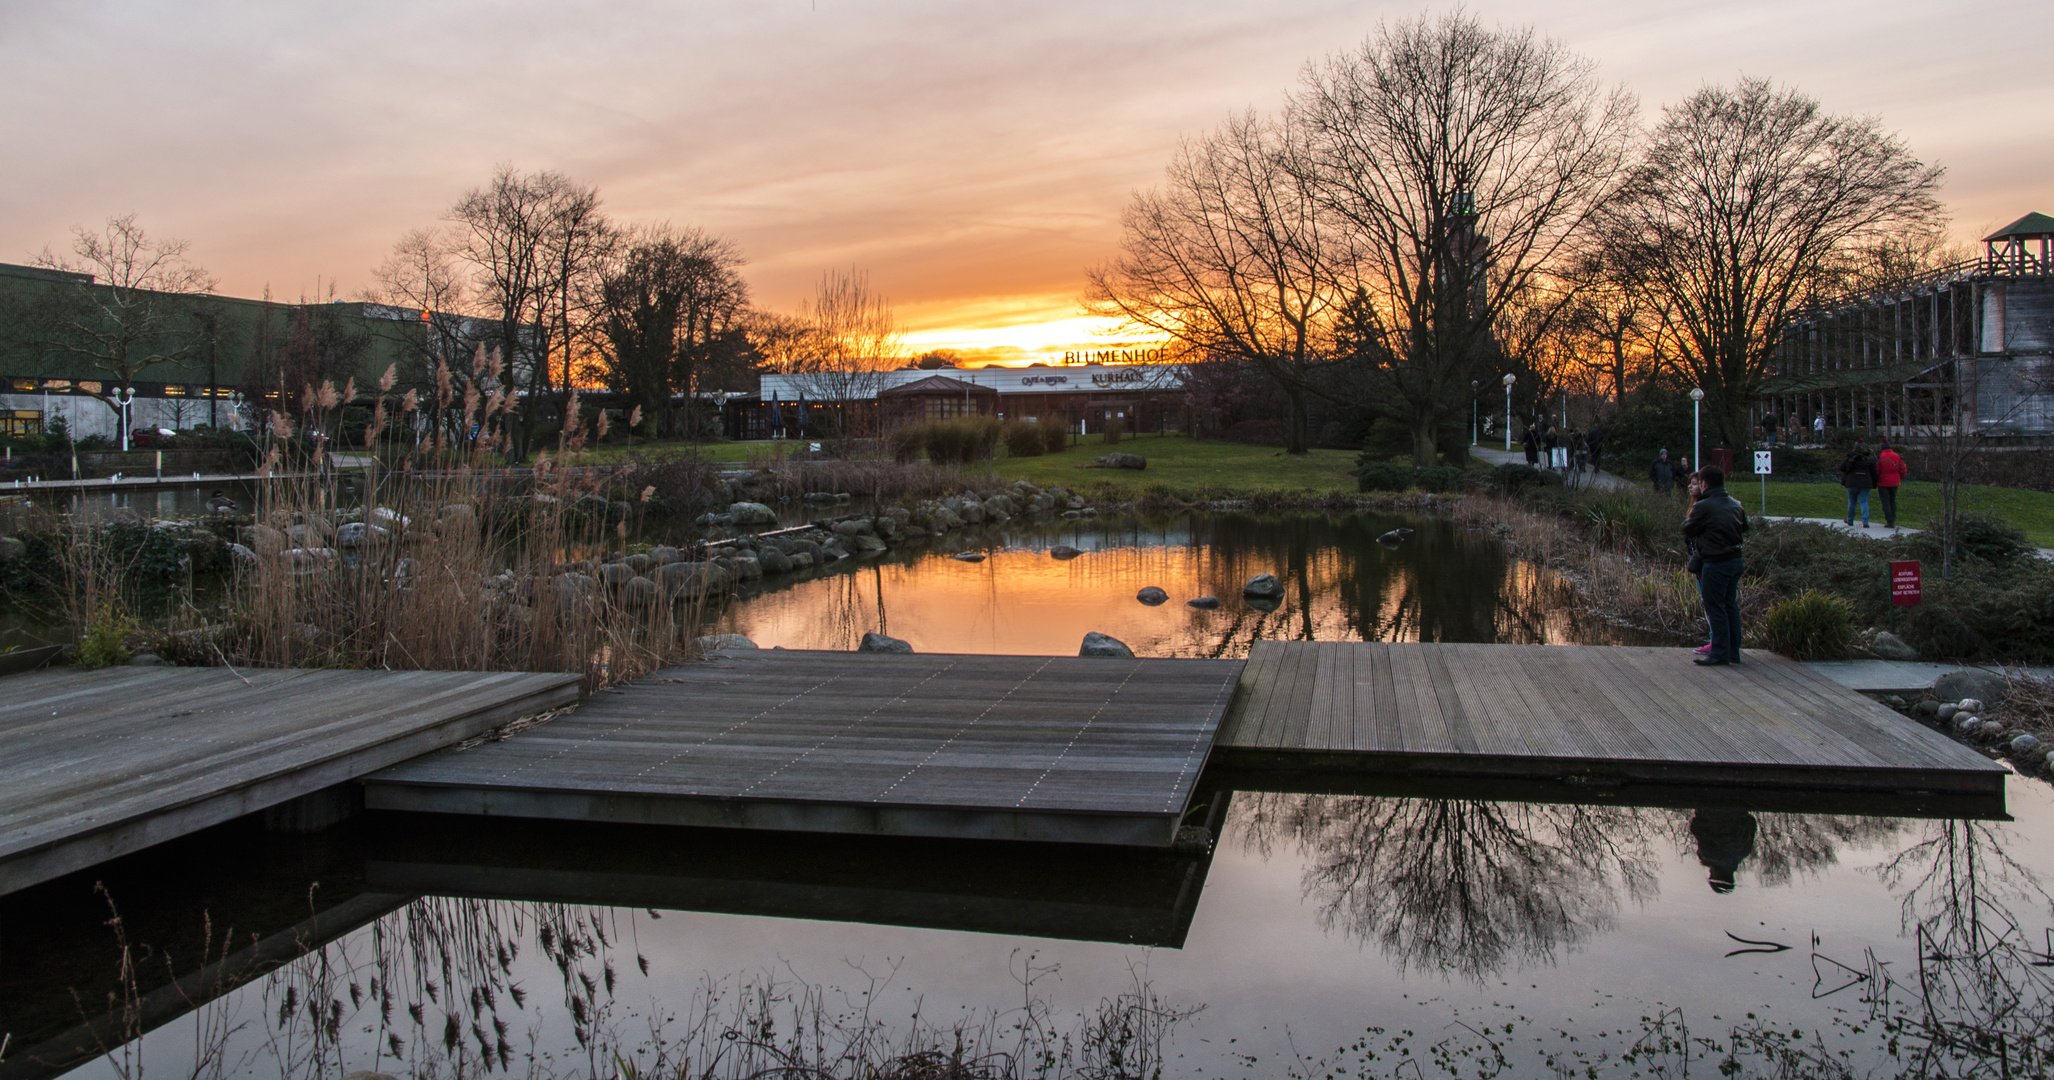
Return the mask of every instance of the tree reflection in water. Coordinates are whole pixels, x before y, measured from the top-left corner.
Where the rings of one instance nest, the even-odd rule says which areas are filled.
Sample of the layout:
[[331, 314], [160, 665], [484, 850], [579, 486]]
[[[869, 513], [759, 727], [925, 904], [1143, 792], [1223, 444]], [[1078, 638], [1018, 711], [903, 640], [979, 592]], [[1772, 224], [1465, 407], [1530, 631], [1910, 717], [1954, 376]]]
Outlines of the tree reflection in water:
[[1266, 857], [1275, 844], [1294, 843], [1308, 858], [1303, 890], [1318, 903], [1321, 926], [1378, 946], [1401, 969], [1416, 967], [1479, 983], [1510, 965], [1550, 964], [1558, 953], [1613, 925], [1621, 894], [1637, 901], [1654, 895], [1659, 857], [1653, 842], [1665, 832], [1664, 814], [1640, 809], [1425, 799], [1242, 793], [1229, 828]]
[[1543, 965], [1613, 925], [1622, 902], [1649, 902], [1658, 892], [1658, 872], [1666, 848], [1693, 854], [1708, 868], [1715, 891], [1732, 891], [1744, 871], [1758, 885], [1777, 887], [1835, 864], [1843, 847], [1879, 843], [1903, 827], [1893, 819], [1701, 810], [1696, 813], [1638, 808], [1489, 802], [1476, 800], [1243, 793], [1236, 796], [1228, 833], [1266, 858], [1277, 844], [1291, 843], [1307, 857], [1302, 891], [1317, 903], [1320, 926], [1377, 946], [1402, 969], [1418, 968], [1479, 983], [1511, 966]]

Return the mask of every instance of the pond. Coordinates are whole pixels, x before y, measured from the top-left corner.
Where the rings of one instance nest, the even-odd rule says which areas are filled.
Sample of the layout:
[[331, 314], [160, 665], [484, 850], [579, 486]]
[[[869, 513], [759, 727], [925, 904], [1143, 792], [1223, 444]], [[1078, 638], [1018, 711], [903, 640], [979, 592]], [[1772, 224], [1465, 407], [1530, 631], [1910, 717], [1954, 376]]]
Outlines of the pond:
[[[1062, 1064], [1088, 1076], [1247, 1076], [1717, 1075], [1729, 1056], [1746, 1075], [2034, 1076], [2047, 1066], [2054, 1009], [2054, 797], [2042, 782], [2011, 777], [2007, 821], [1921, 819], [1910, 800], [1878, 796], [1810, 814], [1751, 812], [1728, 797], [1651, 806], [1509, 801], [1488, 783], [1402, 791], [1211, 772], [1196, 795], [1219, 828], [1210, 850], [1168, 851], [768, 834], [371, 814], [317, 836], [285, 836], [240, 821], [0, 902], [0, 1080], [41, 1075], [22, 1049], [86, 1045], [74, 1075], [190, 1074], [229, 1075], [618, 1076], [630, 1064], [644, 1075], [806, 1075], [797, 1066], [898, 1059], [926, 1047], [984, 1066]], [[1220, 514], [1078, 523], [983, 536], [970, 563], [934, 549], [784, 580], [711, 617], [767, 647], [848, 648], [863, 631], [884, 630], [926, 651], [1073, 653], [1085, 630], [1112, 633], [1144, 655], [1239, 656], [1261, 638], [1610, 643], [1628, 638], [1570, 615], [1557, 581], [1505, 557], [1481, 534], [1427, 517]], [[1242, 602], [1240, 582], [1268, 571], [1288, 586], [1274, 611]], [[1146, 584], [1170, 593], [1157, 608], [1134, 600]], [[1416, 530], [1396, 545], [1375, 540], [1397, 526]]]

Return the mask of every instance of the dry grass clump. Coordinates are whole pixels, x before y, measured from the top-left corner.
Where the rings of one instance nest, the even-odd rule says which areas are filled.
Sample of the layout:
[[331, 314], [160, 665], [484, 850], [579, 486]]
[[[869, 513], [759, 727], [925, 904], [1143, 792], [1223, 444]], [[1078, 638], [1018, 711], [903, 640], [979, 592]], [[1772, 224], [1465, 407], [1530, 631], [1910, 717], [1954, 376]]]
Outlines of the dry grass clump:
[[[379, 469], [344, 477], [265, 484], [227, 595], [214, 615], [190, 605], [172, 620], [169, 647], [178, 661], [235, 666], [571, 672], [584, 675], [589, 688], [621, 682], [694, 654], [698, 625], [697, 592], [634, 587], [625, 574], [603, 583], [596, 557], [625, 543], [624, 502], [607, 497], [611, 471], [557, 469], [548, 455], [538, 457], [531, 481], [516, 482], [480, 471], [496, 448], [487, 440], [465, 448], [471, 459], [412, 479]], [[583, 438], [574, 400], [557, 452], [575, 452]], [[636, 498], [643, 505], [656, 493], [646, 484]], [[359, 506], [343, 507], [353, 493]]]

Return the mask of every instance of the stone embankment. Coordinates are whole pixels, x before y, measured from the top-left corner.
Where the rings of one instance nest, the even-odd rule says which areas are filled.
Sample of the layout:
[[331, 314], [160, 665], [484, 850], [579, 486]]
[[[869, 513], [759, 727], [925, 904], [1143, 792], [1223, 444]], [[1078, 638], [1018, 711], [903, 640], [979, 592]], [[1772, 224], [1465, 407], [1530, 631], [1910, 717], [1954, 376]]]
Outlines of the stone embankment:
[[[958, 531], [1022, 520], [1073, 519], [1096, 515], [1083, 499], [1061, 488], [1044, 489], [1024, 480], [1003, 488], [965, 491], [958, 495], [819, 520], [800, 526], [774, 528], [779, 518], [773, 507], [757, 502], [735, 502], [723, 513], [703, 515], [697, 523], [708, 538], [690, 548], [659, 546], [635, 554], [616, 553], [563, 566], [555, 586], [560, 601], [607, 599], [632, 605], [697, 600], [728, 592], [747, 582], [801, 572], [853, 558], [874, 557], [894, 549], [923, 544]], [[809, 505], [828, 506], [851, 502], [850, 495], [812, 493], [802, 499]]]

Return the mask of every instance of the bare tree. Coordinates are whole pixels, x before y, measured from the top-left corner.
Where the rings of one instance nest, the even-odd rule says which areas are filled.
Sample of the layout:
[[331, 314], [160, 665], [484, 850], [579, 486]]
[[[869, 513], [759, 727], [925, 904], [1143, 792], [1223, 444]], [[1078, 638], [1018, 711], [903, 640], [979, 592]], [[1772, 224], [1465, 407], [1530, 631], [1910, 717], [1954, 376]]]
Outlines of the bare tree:
[[[197, 299], [217, 286], [214, 278], [187, 258], [188, 242], [176, 239], [152, 239], [131, 214], [108, 219], [99, 231], [75, 225], [70, 253], [61, 255], [46, 247], [32, 262], [37, 266], [79, 276], [67, 282], [51, 282], [18, 313], [20, 332], [40, 353], [106, 376], [110, 391], [128, 387], [153, 367], [186, 359], [206, 338], [206, 326], [196, 306]], [[120, 417], [122, 409], [110, 400], [102, 399]]]
[[[541, 410], [553, 390], [567, 390], [577, 349], [585, 344], [596, 272], [612, 232], [600, 214], [597, 190], [550, 170], [527, 175], [502, 164], [485, 186], [466, 193], [451, 208], [448, 216], [457, 226], [456, 252], [472, 269], [483, 300], [499, 323], [498, 345], [513, 384], [524, 388], [520, 423], [515, 426], [514, 456], [524, 454], [529, 437], [545, 420]], [[566, 382], [560, 388], [556, 381], [558, 359]]]
[[1600, 87], [1592, 63], [1527, 30], [1488, 30], [1466, 13], [1386, 25], [1356, 50], [1309, 67], [1289, 107], [1306, 133], [1306, 181], [1349, 230], [1351, 282], [1371, 300], [1356, 314], [1371, 342], [1362, 359], [1382, 365], [1372, 402], [1401, 416], [1412, 432], [1415, 464], [1431, 464], [1445, 414], [1466, 410], [1472, 383], [1492, 359], [1494, 326], [1513, 303], [1550, 315], [1570, 293], [1544, 290], [1546, 274], [1579, 251], [1592, 217], [1618, 184], [1634, 124], [1635, 102], [1626, 92]]
[[468, 317], [464, 267], [459, 264], [457, 238], [446, 228], [422, 228], [409, 231], [396, 242], [388, 257], [373, 269], [374, 286], [363, 293], [364, 299], [396, 308], [419, 310], [418, 328], [402, 336], [412, 343], [418, 370], [407, 373], [407, 381], [421, 387], [432, 382], [437, 365], [454, 364], [472, 353], [479, 341], [466, 329], [475, 323]]
[[1308, 452], [1307, 395], [1321, 390], [1319, 371], [1333, 361], [1330, 339], [1337, 298], [1336, 280], [1348, 260], [1344, 247], [1323, 217], [1302, 162], [1302, 134], [1290, 119], [1267, 121], [1250, 112], [1233, 118], [1205, 138], [1184, 143], [1169, 166], [1164, 187], [1137, 194], [1123, 216], [1122, 252], [1111, 264], [1090, 270], [1086, 305], [1094, 314], [1122, 319], [1129, 327], [1169, 337], [1189, 359], [1248, 363], [1286, 394], [1285, 447], [1293, 455]]
[[873, 401], [887, 385], [886, 373], [898, 366], [903, 341], [888, 299], [871, 288], [866, 271], [826, 271], [817, 284], [814, 300], [802, 313], [804, 332], [789, 334], [784, 355], [775, 357], [800, 393], [828, 408], [824, 420], [834, 438], [843, 439], [868, 434], [872, 412], [860, 403]]
[[1859, 256], [1896, 232], [1922, 232], [1942, 215], [1936, 191], [1944, 170], [1921, 162], [1872, 118], [1827, 115], [1812, 98], [1761, 79], [1743, 79], [1733, 87], [1705, 87], [1665, 112], [1606, 222], [1610, 253], [1651, 298], [1684, 374], [1705, 391], [1708, 417], [1728, 446], [1744, 446], [1751, 432], [1750, 411], [1773, 369], [1777, 348], [1797, 317], [1839, 289]]
[[701, 369], [723, 334], [728, 334], [746, 310], [748, 290], [738, 271], [744, 260], [734, 242], [693, 228], [678, 229], [664, 224], [631, 234], [602, 276], [600, 328], [605, 340], [608, 382], [636, 397], [648, 422], [664, 433], [676, 426], [666, 420], [673, 393], [695, 394]]

